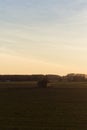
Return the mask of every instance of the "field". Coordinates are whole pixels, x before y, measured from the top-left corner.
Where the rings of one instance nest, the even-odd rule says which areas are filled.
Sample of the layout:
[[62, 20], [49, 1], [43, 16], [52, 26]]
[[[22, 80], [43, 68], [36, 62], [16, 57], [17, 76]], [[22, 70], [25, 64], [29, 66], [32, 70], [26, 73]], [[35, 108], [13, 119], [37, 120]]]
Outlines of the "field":
[[50, 84], [48, 88], [39, 88], [35, 87], [35, 83], [0, 83], [0, 130], [87, 130], [87, 84], [85, 83], [56, 83]]

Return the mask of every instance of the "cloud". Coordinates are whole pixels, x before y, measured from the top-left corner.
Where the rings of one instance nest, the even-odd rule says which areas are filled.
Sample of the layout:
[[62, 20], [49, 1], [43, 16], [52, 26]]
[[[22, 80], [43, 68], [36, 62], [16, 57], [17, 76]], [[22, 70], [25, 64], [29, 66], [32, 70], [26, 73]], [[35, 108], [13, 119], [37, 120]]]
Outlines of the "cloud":
[[[70, 64], [71, 65], [75, 63], [75, 66], [77, 66], [79, 62], [80, 65], [83, 60], [84, 60], [84, 64], [87, 64], [85, 60], [85, 55], [87, 55], [87, 35], [86, 37], [87, 31], [87, 0], [13, 0], [15, 1], [9, 0], [1, 0], [0, 3], [0, 54], [2, 53], [6, 54], [19, 56], [22, 57], [27, 57], [27, 59], [31, 57], [31, 59], [36, 59], [39, 63], [42, 59], [42, 61], [50, 63], [50, 67], [52, 63], [60, 65], [65, 65], [67, 69], [68, 68]], [[10, 62], [11, 60], [13, 58], [10, 58]]]
[[39, 0], [17, 0], [13, 1], [9, 0], [4, 0], [0, 2], [0, 6], [2, 14], [1, 12], [0, 16], [2, 20], [7, 21], [15, 23], [20, 23], [20, 22], [24, 24], [30, 25], [35, 24], [40, 24], [45, 25], [43, 24], [51, 25], [60, 23], [64, 24], [65, 23], [69, 23], [71, 18], [73, 18], [72, 20], [78, 16], [79, 15], [81, 15], [82, 18], [82, 12], [87, 11], [87, 1], [85, 0], [60, 0], [43, 0], [45, 1]]

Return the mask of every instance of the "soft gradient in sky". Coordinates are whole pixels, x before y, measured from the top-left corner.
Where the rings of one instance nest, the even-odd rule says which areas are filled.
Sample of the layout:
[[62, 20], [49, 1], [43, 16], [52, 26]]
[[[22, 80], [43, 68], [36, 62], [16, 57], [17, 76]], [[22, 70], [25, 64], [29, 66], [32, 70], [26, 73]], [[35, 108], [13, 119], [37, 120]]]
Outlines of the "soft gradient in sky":
[[40, 73], [46, 74], [48, 73], [59, 74], [63, 75], [71, 72], [78, 73], [87, 73], [87, 0], [0, 0], [0, 74], [42, 74]]

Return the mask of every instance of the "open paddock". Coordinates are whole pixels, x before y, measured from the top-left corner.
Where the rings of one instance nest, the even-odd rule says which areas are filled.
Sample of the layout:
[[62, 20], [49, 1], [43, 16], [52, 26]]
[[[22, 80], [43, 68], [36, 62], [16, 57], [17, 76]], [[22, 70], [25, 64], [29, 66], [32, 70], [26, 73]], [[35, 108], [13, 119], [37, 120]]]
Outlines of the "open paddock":
[[[74, 87], [69, 86], [70, 83], [66, 83], [64, 87], [63, 85], [65, 84], [63, 83], [58, 84], [57, 82], [58, 88], [56, 85], [56, 88], [51, 86], [52, 87], [44, 88], [37, 88], [29, 86], [30, 87], [24, 87], [27, 85], [25, 84], [29, 85], [29, 83], [0, 83], [0, 129], [3, 130], [87, 130], [87, 92], [86, 83], [79, 83], [77, 84], [81, 86], [75, 88], [75, 84], [74, 82]], [[22, 84], [22, 87], [20, 87], [20, 84]], [[84, 85], [82, 87], [82, 84], [86, 84]], [[72, 82], [71, 85], [73, 84]], [[11, 84], [11, 88], [10, 86]]]

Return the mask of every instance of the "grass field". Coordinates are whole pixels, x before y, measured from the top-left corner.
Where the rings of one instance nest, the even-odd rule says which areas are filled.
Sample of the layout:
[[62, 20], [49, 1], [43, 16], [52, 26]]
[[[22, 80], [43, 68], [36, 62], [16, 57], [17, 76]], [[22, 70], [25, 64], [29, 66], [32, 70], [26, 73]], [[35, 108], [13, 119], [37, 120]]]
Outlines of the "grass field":
[[[87, 87], [86, 83], [68, 83], [70, 84], [66, 83], [57, 83], [58, 87], [59, 88], [52, 87], [52, 83], [50, 88], [37, 88], [31, 87], [29, 86], [33, 83], [0, 83], [0, 130], [87, 130]], [[35, 82], [34, 85], [35, 87]], [[77, 86], [76, 88], [74, 87]]]

